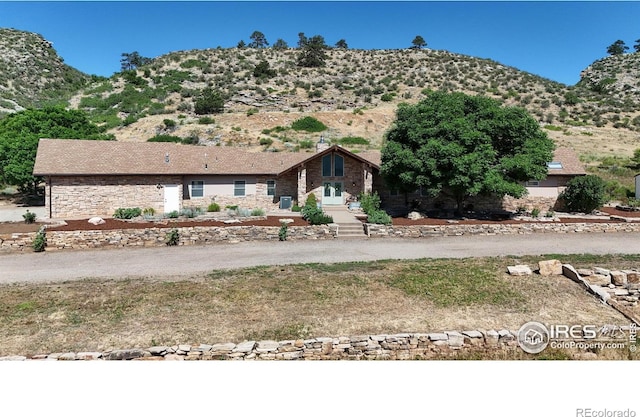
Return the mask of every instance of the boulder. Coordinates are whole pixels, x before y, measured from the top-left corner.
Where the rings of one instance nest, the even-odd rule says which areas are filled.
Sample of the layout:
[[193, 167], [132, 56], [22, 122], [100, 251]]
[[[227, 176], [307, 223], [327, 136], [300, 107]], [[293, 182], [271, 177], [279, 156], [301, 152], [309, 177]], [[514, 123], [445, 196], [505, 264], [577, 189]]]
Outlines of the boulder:
[[513, 276], [523, 276], [529, 275], [533, 274], [529, 266], [525, 265], [516, 265], [514, 266], [508, 266], [507, 269], [509, 274]]
[[627, 277], [627, 282], [630, 284], [639, 284], [640, 282], [640, 273], [639, 271], [631, 270], [623, 270]]
[[558, 260], [546, 260], [544, 261], [539, 261], [538, 266], [539, 264], [539, 274], [543, 276], [562, 275], [562, 263]]
[[98, 225], [106, 223], [106, 221], [100, 217], [93, 217], [88, 220], [88, 223], [95, 225]]
[[418, 220], [423, 218], [423, 215], [420, 213], [416, 211], [411, 211], [407, 216], [408, 219], [413, 220]]
[[611, 277], [612, 284], [616, 285], [617, 286], [623, 286], [627, 284], [627, 274], [621, 271], [611, 271], [610, 275]]
[[611, 282], [611, 276], [609, 275], [605, 275], [596, 273], [590, 276], [584, 277], [584, 278], [590, 285], [607, 286], [612, 283]]

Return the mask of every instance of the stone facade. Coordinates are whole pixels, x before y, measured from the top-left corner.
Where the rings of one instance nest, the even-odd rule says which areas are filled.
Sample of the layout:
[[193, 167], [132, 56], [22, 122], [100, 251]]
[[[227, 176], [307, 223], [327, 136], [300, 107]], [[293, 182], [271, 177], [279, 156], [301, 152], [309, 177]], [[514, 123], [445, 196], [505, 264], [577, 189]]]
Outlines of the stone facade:
[[179, 195], [182, 196], [182, 178], [178, 176], [66, 176], [62, 177], [46, 177], [45, 196], [45, 206], [49, 218], [83, 218], [94, 216], [111, 217], [117, 208], [139, 207], [144, 208], [151, 207], [158, 213], [164, 213], [164, 184], [176, 184], [179, 188]]

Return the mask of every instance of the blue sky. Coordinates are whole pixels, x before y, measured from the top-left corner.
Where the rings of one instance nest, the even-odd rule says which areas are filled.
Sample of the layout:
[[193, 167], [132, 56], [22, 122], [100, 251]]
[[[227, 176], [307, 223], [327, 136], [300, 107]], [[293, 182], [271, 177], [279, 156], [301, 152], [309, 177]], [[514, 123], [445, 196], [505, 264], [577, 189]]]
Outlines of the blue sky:
[[415, 35], [422, 35], [430, 48], [490, 59], [569, 85], [579, 82], [580, 72], [594, 61], [607, 56], [606, 48], [617, 39], [623, 40], [632, 52], [636, 40], [640, 38], [640, 2], [461, 2], [433, 2], [333, 1], [321, 2], [299, 1], [288, 2], [244, 1], [209, 2], [141, 1], [92, 2], [76, 1], [62, 2], [0, 1], [0, 26], [39, 33], [49, 40], [66, 63], [86, 73], [108, 76], [120, 70], [120, 59], [123, 52], [137, 51], [143, 56], [154, 57], [174, 51], [235, 46], [239, 40], [250, 41], [249, 37], [254, 30], [262, 31], [271, 44], [281, 37], [291, 46], [296, 46], [299, 31], [309, 36], [322, 35], [330, 46], [343, 37], [351, 49], [397, 49], [409, 47]]

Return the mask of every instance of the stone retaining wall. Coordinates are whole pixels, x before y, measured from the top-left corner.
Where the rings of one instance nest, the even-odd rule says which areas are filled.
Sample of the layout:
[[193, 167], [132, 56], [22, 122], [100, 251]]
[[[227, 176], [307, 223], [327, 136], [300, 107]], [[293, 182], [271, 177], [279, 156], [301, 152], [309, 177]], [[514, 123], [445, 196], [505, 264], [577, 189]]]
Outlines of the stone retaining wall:
[[455, 357], [461, 353], [485, 353], [518, 350], [517, 331], [503, 329], [484, 331], [448, 331], [440, 333], [409, 333], [389, 335], [368, 335], [332, 338], [328, 336], [305, 340], [271, 341], [247, 341], [240, 343], [201, 344], [197, 346], [186, 345], [164, 346], [155, 346], [144, 349], [139, 348], [101, 352], [72, 352], [35, 355], [30, 357], [22, 356], [2, 356], [0, 360], [130, 360], [134, 359], [139, 360], [402, 360], [433, 359]]
[[572, 223], [550, 222], [541, 222], [539, 223], [503, 224], [489, 224], [467, 225], [458, 224], [419, 226], [399, 226], [372, 224], [365, 224], [365, 232], [369, 237], [376, 238], [392, 237], [399, 238], [422, 238], [436, 236], [488, 235], [507, 235], [541, 233], [603, 233], [626, 232], [640, 232], [640, 223]]

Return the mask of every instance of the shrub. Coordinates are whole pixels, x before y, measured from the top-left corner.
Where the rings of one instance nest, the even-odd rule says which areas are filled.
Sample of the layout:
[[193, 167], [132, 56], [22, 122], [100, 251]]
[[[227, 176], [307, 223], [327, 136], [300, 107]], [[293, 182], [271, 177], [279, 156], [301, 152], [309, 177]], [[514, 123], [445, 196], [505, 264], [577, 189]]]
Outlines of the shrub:
[[248, 217], [251, 215], [251, 211], [249, 209], [243, 208], [237, 208], [236, 211], [238, 216], [243, 217]]
[[35, 252], [40, 252], [44, 251], [47, 244], [46, 241], [46, 231], [44, 226], [42, 226], [38, 231], [32, 243], [32, 247]]
[[310, 193], [307, 198], [305, 202], [305, 207], [309, 206], [313, 206], [316, 207], [317, 205], [317, 201], [315, 193]]
[[377, 192], [372, 193], [374, 194], [366, 193], [362, 193], [357, 197], [360, 202], [360, 206], [365, 214], [369, 214], [380, 209], [381, 200]]
[[172, 135], [157, 135], [148, 139], [147, 138], [147, 142], [170, 142], [181, 143], [183, 139], [180, 137]]
[[251, 216], [264, 216], [265, 214], [265, 210], [260, 208], [256, 208], [251, 211]]
[[179, 212], [174, 210], [166, 214], [167, 217], [170, 218], [178, 218], [179, 216]]
[[344, 137], [338, 140], [337, 142], [344, 145], [369, 145], [370, 142], [366, 139], [361, 137], [354, 137], [348, 136], [350, 137]]
[[174, 128], [176, 127], [176, 123], [174, 120], [168, 119], [164, 119], [163, 122], [165, 126], [165, 128], [170, 129], [170, 128]]
[[213, 118], [206, 116], [198, 119], [198, 124], [206, 124], [204, 125], [210, 124], [214, 124], [215, 122], [215, 120]]
[[178, 230], [174, 228], [166, 234], [165, 242], [167, 246], [175, 246], [179, 244], [179, 240], [180, 238]]
[[140, 208], [136, 207], [134, 208], [118, 208], [114, 213], [113, 218], [120, 219], [131, 219], [139, 216], [142, 214], [142, 210]]
[[535, 218], [539, 217], [540, 213], [540, 209], [536, 207], [532, 209], [531, 216]]
[[262, 146], [267, 146], [267, 147], [273, 144], [273, 140], [269, 138], [262, 138], [259, 140], [259, 144]]
[[223, 111], [224, 101], [220, 93], [209, 88], [207, 88], [202, 92], [201, 96], [197, 98], [195, 102], [194, 109], [195, 113], [199, 115], [205, 114], [220, 113]]
[[278, 235], [280, 241], [286, 241], [288, 236], [288, 227], [287, 223], [281, 222], [281, 224]]
[[297, 203], [293, 205], [291, 209], [292, 212], [300, 212], [302, 209]]
[[599, 177], [595, 175], [588, 175], [584, 176], [576, 177], [568, 181], [566, 189], [562, 192], [561, 197], [569, 211], [578, 212], [589, 213], [603, 205], [606, 201], [605, 182]]
[[219, 212], [220, 210], [220, 205], [214, 202], [210, 204], [209, 204], [207, 208], [207, 211], [210, 212]]
[[142, 212], [143, 215], [147, 215], [151, 216], [155, 215], [155, 209], [151, 207], [146, 207]]
[[381, 210], [375, 210], [369, 213], [368, 214], [367, 221], [368, 223], [388, 225], [392, 223], [392, 219], [391, 218], [385, 211]]
[[312, 133], [315, 133], [323, 131], [328, 127], [318, 120], [312, 117], [308, 116], [297, 120], [292, 123], [292, 128], [297, 131], [304, 131]]
[[309, 140], [303, 140], [299, 142], [299, 145], [301, 149], [311, 149], [313, 146], [313, 141]]
[[23, 219], [24, 219], [25, 223], [30, 224], [34, 223], [36, 219], [36, 214], [27, 210], [25, 214], [22, 215]]

